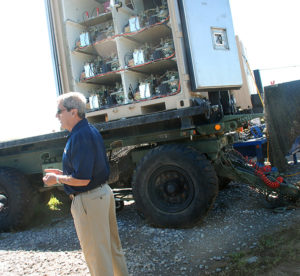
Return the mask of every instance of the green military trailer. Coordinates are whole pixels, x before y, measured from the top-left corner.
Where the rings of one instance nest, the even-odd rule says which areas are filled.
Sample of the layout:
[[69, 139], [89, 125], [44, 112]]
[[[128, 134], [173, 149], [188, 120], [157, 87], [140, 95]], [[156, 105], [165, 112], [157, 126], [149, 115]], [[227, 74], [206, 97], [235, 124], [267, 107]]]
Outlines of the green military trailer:
[[[110, 122], [94, 124], [103, 136], [111, 167], [111, 172], [109, 183], [114, 190], [132, 193], [135, 201], [137, 210], [152, 224], [163, 227], [179, 227], [192, 225], [201, 220], [212, 206], [218, 192], [218, 173], [213, 166], [218, 163], [220, 150], [235, 140], [236, 136], [235, 130], [247, 122], [253, 116], [247, 115], [227, 115], [215, 123], [208, 123], [206, 118], [208, 105], [201, 105], [184, 109], [168, 111]], [[62, 155], [66, 140], [67, 132], [58, 132], [44, 135], [0, 143], [0, 230], [6, 230], [23, 227], [28, 223], [39, 199], [49, 192], [50, 188], [44, 187], [42, 180], [44, 168], [60, 168]]]
[[[109, 183], [115, 192], [116, 202], [122, 205], [124, 197], [132, 194], [138, 213], [142, 216], [152, 225], [163, 227], [186, 227], [194, 225], [203, 219], [212, 206], [219, 190], [219, 186], [225, 185], [231, 180], [239, 180], [257, 188], [268, 196], [282, 195], [290, 199], [297, 200], [300, 194], [299, 186], [281, 181], [278, 173], [262, 172], [237, 152], [233, 150], [231, 145], [238, 139], [237, 128], [244, 126], [253, 118], [262, 116], [259, 114], [226, 115], [215, 122], [208, 122], [207, 115], [207, 104], [184, 109], [168, 111], [110, 122], [94, 124], [103, 136], [106, 147], [111, 169]], [[50, 188], [44, 186], [42, 180], [44, 168], [60, 168], [62, 155], [68, 132], [55, 133], [0, 143], [0, 229], [5, 231], [25, 227], [30, 220], [37, 203], [42, 198], [47, 198]], [[63, 188], [58, 185], [57, 189]]]

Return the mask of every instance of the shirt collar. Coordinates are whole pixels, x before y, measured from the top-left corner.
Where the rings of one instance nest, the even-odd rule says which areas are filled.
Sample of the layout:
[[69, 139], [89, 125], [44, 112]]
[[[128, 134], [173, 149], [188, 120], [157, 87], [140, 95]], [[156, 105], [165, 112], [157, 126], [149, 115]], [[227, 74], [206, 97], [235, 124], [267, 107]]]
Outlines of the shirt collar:
[[77, 132], [78, 130], [87, 125], [88, 125], [88, 122], [86, 118], [85, 118], [81, 120], [73, 127], [73, 128], [71, 132], [69, 133], [68, 138], [73, 134]]

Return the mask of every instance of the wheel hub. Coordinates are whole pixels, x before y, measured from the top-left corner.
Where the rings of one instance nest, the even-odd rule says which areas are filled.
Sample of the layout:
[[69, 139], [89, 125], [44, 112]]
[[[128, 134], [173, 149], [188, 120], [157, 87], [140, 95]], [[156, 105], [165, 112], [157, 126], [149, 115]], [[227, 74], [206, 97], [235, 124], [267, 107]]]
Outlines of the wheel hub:
[[151, 195], [151, 199], [154, 205], [155, 205], [160, 209], [165, 212], [179, 212], [187, 208], [192, 201], [194, 195], [194, 189], [193, 184], [189, 177], [184, 170], [178, 167], [172, 166], [163, 166], [153, 175], [150, 182], [149, 191]]
[[0, 194], [0, 212], [4, 210], [7, 206], [7, 200], [8, 202], [7, 198], [4, 194]]
[[169, 182], [171, 183], [167, 183], [166, 186], [166, 191], [168, 195], [174, 195], [178, 192], [179, 188], [177, 183], [173, 182]]

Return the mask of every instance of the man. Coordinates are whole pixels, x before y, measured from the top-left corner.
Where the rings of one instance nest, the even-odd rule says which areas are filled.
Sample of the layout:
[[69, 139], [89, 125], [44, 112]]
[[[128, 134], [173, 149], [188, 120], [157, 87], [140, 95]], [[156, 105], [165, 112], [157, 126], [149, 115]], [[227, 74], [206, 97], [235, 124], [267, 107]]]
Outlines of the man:
[[63, 171], [56, 169], [49, 169], [45, 170], [46, 175], [43, 178], [44, 183], [49, 186], [59, 183], [64, 184], [65, 192], [72, 198], [71, 210], [77, 234], [90, 272], [92, 276], [128, 275], [127, 268], [119, 237], [116, 218], [114, 197], [110, 188], [106, 183], [109, 177], [109, 166], [102, 137], [96, 128], [90, 125], [85, 117], [86, 98], [80, 93], [76, 92], [72, 92], [62, 95], [58, 99], [58, 108], [56, 116], [59, 120], [62, 127], [70, 132], [64, 151], [62, 160], [63, 166]]

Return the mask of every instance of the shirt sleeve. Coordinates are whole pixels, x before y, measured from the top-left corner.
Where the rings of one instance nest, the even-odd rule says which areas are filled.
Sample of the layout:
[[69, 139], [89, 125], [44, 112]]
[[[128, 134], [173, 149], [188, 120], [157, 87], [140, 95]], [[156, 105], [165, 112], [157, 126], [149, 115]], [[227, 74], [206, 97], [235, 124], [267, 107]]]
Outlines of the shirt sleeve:
[[95, 153], [93, 149], [93, 142], [91, 138], [91, 137], [92, 136], [79, 134], [74, 137], [72, 145], [71, 154], [71, 161], [73, 169], [72, 176], [73, 177], [77, 179], [86, 180], [92, 180], [94, 163], [95, 159]]

